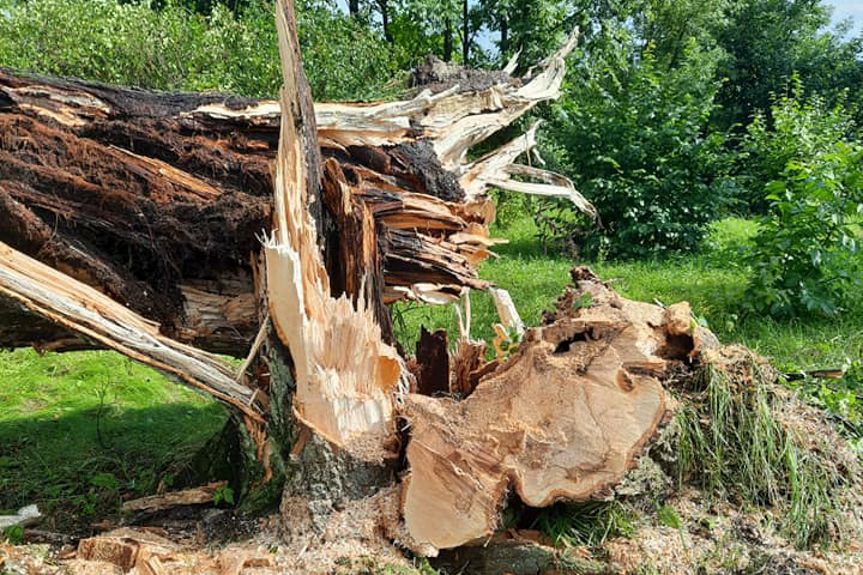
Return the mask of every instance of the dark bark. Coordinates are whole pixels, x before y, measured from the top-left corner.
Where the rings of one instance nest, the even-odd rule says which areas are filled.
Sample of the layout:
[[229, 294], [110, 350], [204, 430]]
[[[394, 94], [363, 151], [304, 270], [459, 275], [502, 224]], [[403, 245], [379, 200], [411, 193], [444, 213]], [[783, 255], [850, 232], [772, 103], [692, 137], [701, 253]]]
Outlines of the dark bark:
[[469, 66], [470, 46], [471, 39], [470, 30], [469, 9], [468, 0], [463, 0], [462, 5], [462, 66]]
[[503, 61], [507, 58], [509, 51], [509, 27], [508, 16], [504, 14], [499, 15], [500, 21], [500, 51]]
[[416, 347], [416, 360], [418, 365], [417, 382], [417, 393], [433, 396], [450, 393], [450, 369], [448, 347], [448, 338], [446, 330], [438, 330], [431, 334], [423, 325], [421, 329], [420, 337]]
[[349, 14], [354, 17], [358, 16], [359, 12], [360, 4], [359, 0], [349, 0], [348, 7], [349, 5]]
[[446, 63], [452, 61], [453, 45], [453, 32], [451, 19], [448, 15], [445, 19], [444, 40], [444, 50], [443, 59]]
[[378, 0], [378, 4], [380, 9], [382, 21], [382, 25], [385, 39], [388, 43], [392, 44], [394, 40], [389, 28], [390, 21], [389, 0]]
[[[243, 357], [257, 331], [254, 260], [270, 218], [272, 183], [270, 167], [277, 146], [278, 116], [225, 116], [195, 112], [203, 106], [216, 105], [236, 110], [253, 109], [261, 102], [219, 95], [169, 94], [118, 88], [71, 80], [18, 75], [0, 69], [0, 241], [78, 279], [161, 325], [162, 334], [207, 350]], [[434, 239], [469, 225], [459, 217], [436, 221], [439, 215], [414, 213], [406, 220], [403, 193], [411, 191], [459, 203], [464, 197], [456, 176], [442, 167], [428, 142], [418, 141], [389, 148], [359, 146], [323, 148], [323, 154], [334, 162], [338, 178], [367, 209], [379, 238], [370, 280], [365, 286], [368, 301], [378, 302], [395, 287], [410, 285], [429, 266], [440, 271], [434, 279], [480, 286], [474, 267], [462, 263], [455, 248]], [[89, 344], [46, 322], [33, 322], [18, 306], [0, 306], [0, 347], [36, 345], [50, 349], [78, 349]], [[334, 278], [350, 268], [350, 239], [341, 248], [328, 250], [327, 263]], [[356, 297], [361, 273], [355, 265], [352, 277], [332, 282], [336, 294], [347, 291]], [[375, 309], [386, 338], [390, 339], [389, 316], [381, 302]], [[320, 221], [325, 202], [312, 203], [313, 216]], [[334, 217], [320, 224], [335, 239]], [[431, 244], [433, 252], [419, 253]]]

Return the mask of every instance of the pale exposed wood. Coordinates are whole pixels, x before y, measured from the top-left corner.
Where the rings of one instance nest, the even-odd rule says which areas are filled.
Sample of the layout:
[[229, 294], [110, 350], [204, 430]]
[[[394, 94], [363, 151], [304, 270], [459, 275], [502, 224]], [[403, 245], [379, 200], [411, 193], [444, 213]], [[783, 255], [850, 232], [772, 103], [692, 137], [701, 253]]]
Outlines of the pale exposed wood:
[[21, 509], [15, 515], [0, 515], [0, 532], [5, 529], [14, 526], [19, 526], [23, 527], [37, 523], [42, 516], [37, 506], [35, 505], [29, 505]]
[[474, 341], [462, 336], [457, 342], [456, 349], [451, 360], [452, 366], [452, 375], [450, 379], [450, 391], [457, 396], [463, 398], [471, 394], [483, 377], [497, 368], [497, 362], [485, 362], [486, 343], [481, 341]]
[[[559, 197], [569, 199], [579, 210], [593, 218], [597, 218], [597, 212], [591, 203], [575, 190], [573, 183], [568, 178], [546, 170], [514, 163], [519, 156], [536, 150], [536, 132], [541, 123], [537, 121], [526, 133], [465, 167], [465, 174], [459, 179], [469, 201], [478, 201], [489, 187], [493, 186], [504, 190], [532, 195], [551, 197]], [[540, 183], [515, 180], [511, 176], [525, 176], [540, 181]]]
[[[435, 142], [435, 149], [447, 169], [457, 169], [464, 164], [467, 150], [518, 119], [540, 102], [558, 98], [565, 71], [565, 59], [577, 43], [578, 35], [576, 30], [555, 54], [530, 71], [526, 78], [508, 83], [501, 83], [476, 91], [454, 85], [436, 94], [426, 88], [409, 100], [366, 104], [344, 103], [316, 103], [315, 113], [319, 136], [325, 144], [341, 146], [389, 146], [420, 139], [429, 139]], [[206, 117], [247, 122], [254, 125], [271, 125], [278, 122], [279, 107], [273, 102], [259, 102], [244, 108], [230, 108], [220, 103], [208, 103], [188, 113], [193, 117]], [[513, 72], [513, 60], [504, 69], [508, 74]]]
[[396, 350], [383, 342], [380, 329], [362, 294], [355, 305], [346, 295], [334, 299], [330, 294], [329, 279], [318, 249], [315, 227], [308, 210], [309, 196], [307, 189], [310, 177], [316, 177], [306, 158], [317, 153], [317, 142], [309, 140], [300, 128], [311, 119], [304, 116], [301, 91], [304, 80], [296, 46], [291, 40], [285, 5], [281, 2], [276, 16], [284, 81], [281, 100], [282, 116], [280, 140], [275, 173], [275, 206], [274, 229], [265, 246], [270, 313], [280, 339], [290, 350], [296, 374], [296, 388], [293, 409], [298, 419], [320, 436], [365, 461], [377, 461], [393, 455], [390, 451], [395, 439], [395, 397], [401, 376], [401, 366]]
[[119, 567], [122, 572], [126, 573], [135, 570], [140, 573], [153, 573], [152, 566], [147, 564], [153, 559], [171, 559], [181, 548], [171, 541], [151, 533], [142, 530], [126, 528], [121, 528], [96, 537], [82, 539], [78, 545], [78, 558], [88, 561], [107, 563]]
[[[412, 428], [407, 452], [411, 472], [405, 482], [403, 506], [407, 528], [416, 542], [438, 548], [451, 548], [490, 535], [498, 525], [498, 514], [506, 494], [512, 489], [525, 504], [540, 508], [561, 499], [579, 501], [601, 496], [620, 480], [666, 416], [668, 405], [660, 380], [669, 359], [685, 360], [694, 346], [691, 336], [686, 347], [680, 338], [691, 334], [688, 322], [685, 332], [679, 318], [689, 310], [685, 305], [672, 314], [660, 307], [625, 300], [594, 278], [587, 278], [565, 294], [552, 323], [528, 330], [517, 353], [483, 378], [465, 401], [409, 395], [405, 411]], [[591, 293], [591, 307], [576, 305], [582, 293]]]
[[496, 310], [501, 321], [505, 328], [520, 337], [525, 333], [525, 326], [511, 297], [508, 291], [500, 288], [490, 288], [489, 292], [495, 305]]
[[157, 325], [115, 302], [100, 292], [19, 252], [0, 242], [0, 294], [18, 302], [32, 312], [85, 337], [139, 361], [173, 375], [192, 387], [208, 393], [254, 419], [262, 420], [261, 410], [253, 399], [255, 391], [235, 382], [230, 367], [214, 355], [177, 342], [160, 334]]
[[216, 492], [228, 484], [223, 481], [206, 485], [168, 493], [141, 498], [124, 502], [121, 507], [122, 512], [133, 513], [138, 513], [142, 512], [153, 513], [179, 507], [212, 503]]

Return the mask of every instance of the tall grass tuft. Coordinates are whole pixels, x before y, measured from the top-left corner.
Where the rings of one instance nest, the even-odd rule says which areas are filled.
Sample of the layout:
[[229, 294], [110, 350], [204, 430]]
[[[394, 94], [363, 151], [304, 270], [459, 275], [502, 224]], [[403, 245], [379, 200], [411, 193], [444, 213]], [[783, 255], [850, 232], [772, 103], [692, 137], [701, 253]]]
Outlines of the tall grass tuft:
[[780, 410], [789, 408], [788, 398], [769, 383], [765, 370], [750, 352], [741, 352], [736, 365], [709, 362], [702, 370], [694, 390], [688, 391], [675, 418], [679, 433], [677, 468], [677, 481], [694, 483], [708, 493], [738, 500], [742, 503], [774, 508], [782, 531], [801, 548], [830, 543], [837, 534], [843, 487], [848, 485], [849, 479], [831, 460], [831, 454], [808, 446], [780, 417]]
[[597, 547], [602, 545], [610, 538], [621, 536], [630, 537], [634, 534], [637, 519], [636, 514], [622, 502], [615, 500], [611, 501], [591, 501], [574, 504], [560, 504], [541, 512], [531, 527], [538, 529], [548, 536], [556, 546], [575, 547], [582, 546]]

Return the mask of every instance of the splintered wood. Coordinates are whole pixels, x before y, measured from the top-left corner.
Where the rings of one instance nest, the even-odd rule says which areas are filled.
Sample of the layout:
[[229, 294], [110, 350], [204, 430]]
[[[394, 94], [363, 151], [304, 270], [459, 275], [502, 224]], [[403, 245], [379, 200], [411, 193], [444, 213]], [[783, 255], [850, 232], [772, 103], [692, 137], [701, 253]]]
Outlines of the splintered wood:
[[[257, 332], [259, 317], [255, 263], [260, 247], [257, 235], [270, 228], [272, 183], [270, 166], [276, 155], [281, 114], [279, 103], [210, 94], [168, 94], [113, 87], [74, 80], [21, 75], [0, 70], [0, 238], [12, 247], [83, 282], [156, 323], [164, 336], [214, 352], [244, 357]], [[403, 101], [368, 104], [317, 104], [309, 117], [317, 117], [317, 139], [324, 161], [336, 164], [341, 175], [324, 190], [324, 200], [347, 197], [352, 211], [370, 220], [364, 229], [376, 241], [365, 243], [371, 267], [365, 290], [387, 341], [393, 341], [383, 305], [404, 299], [440, 304], [455, 302], [464, 288], [485, 289], [491, 284], [478, 278], [477, 265], [493, 254], [488, 231], [495, 209], [487, 193], [489, 185], [524, 193], [566, 196], [591, 215], [593, 210], [565, 178], [513, 162], [536, 148], [535, 129], [472, 163], [465, 152], [544, 101], [558, 97], [575, 34], [555, 54], [520, 78], [510, 76], [513, 67], [501, 72], [473, 72], [482, 83], [419, 85], [417, 94]], [[100, 344], [0, 301], [0, 345], [62, 350], [91, 347]], [[332, 280], [346, 265], [345, 254], [324, 260]], [[356, 299], [358, 273], [347, 283], [331, 281], [335, 295], [342, 289]], [[313, 219], [320, 217], [322, 202], [312, 202]], [[345, 245], [359, 245], [359, 238], [343, 237]]]
[[217, 492], [228, 485], [223, 481], [206, 485], [158, 495], [149, 496], [124, 502], [120, 509], [125, 513], [133, 512], [138, 513], [153, 513], [179, 507], [212, 503]]
[[276, 162], [274, 231], [266, 244], [268, 295], [271, 317], [281, 340], [290, 350], [296, 374], [296, 391], [293, 401], [294, 415], [314, 432], [366, 462], [395, 456], [390, 450], [395, 446], [395, 395], [401, 376], [400, 360], [395, 349], [383, 342], [380, 328], [362, 293], [355, 306], [347, 294], [335, 299], [330, 294], [329, 279], [318, 248], [315, 224], [309, 212], [309, 186], [315, 186], [319, 176], [316, 172], [318, 150], [312, 118], [308, 112], [311, 103], [300, 63], [297, 43], [292, 41], [293, 7], [280, 2], [277, 11], [277, 24], [284, 79], [281, 102], [282, 118], [279, 151]]
[[[492, 534], [498, 526], [500, 510], [511, 490], [528, 506], [544, 507], [558, 500], [583, 501], [606, 494], [623, 476], [666, 417], [669, 406], [660, 380], [669, 360], [683, 360], [693, 351], [694, 333], [687, 303], [666, 308], [625, 300], [584, 270], [576, 270], [577, 285], [561, 298], [560, 307], [544, 326], [527, 330], [518, 351], [492, 373], [482, 378], [471, 395], [462, 401], [411, 394], [406, 400], [405, 415], [410, 423], [411, 438], [406, 451], [411, 472], [404, 484], [403, 507], [407, 529], [420, 547], [451, 548]], [[590, 297], [590, 304], [583, 307], [578, 303]]]
[[132, 358], [170, 374], [192, 387], [212, 395], [256, 421], [263, 421], [263, 409], [255, 399], [254, 390], [237, 382], [229, 366], [212, 354], [179, 343], [160, 334], [158, 326], [92, 288], [0, 242], [0, 295], [18, 303], [26, 310]]

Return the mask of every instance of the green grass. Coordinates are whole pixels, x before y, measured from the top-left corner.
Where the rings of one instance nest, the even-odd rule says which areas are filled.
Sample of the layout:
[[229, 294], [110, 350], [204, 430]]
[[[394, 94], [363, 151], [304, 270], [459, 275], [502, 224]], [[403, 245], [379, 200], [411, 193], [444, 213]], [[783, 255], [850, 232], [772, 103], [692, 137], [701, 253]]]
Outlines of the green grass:
[[[101, 352], [39, 355], [27, 349], [0, 354], [0, 511], [36, 502], [58, 526], [83, 524], [103, 513], [113, 511], [122, 497], [151, 493], [160, 482], [169, 487], [202, 444], [219, 429], [227, 416], [220, 406], [115, 353]], [[863, 307], [850, 311], [838, 319], [781, 322], [742, 315], [740, 303], [746, 280], [746, 270], [734, 265], [734, 254], [754, 234], [754, 225], [744, 220], [726, 220], [714, 226], [707, 249], [701, 254], [660, 262], [588, 262], [596, 272], [627, 297], [668, 304], [685, 299], [725, 342], [741, 342], [770, 357], [784, 370], [836, 367], [863, 356]], [[575, 263], [569, 258], [543, 252], [531, 220], [523, 216], [493, 231], [496, 236], [509, 238], [511, 243], [496, 248], [501, 257], [483, 264], [480, 275], [509, 290], [527, 325], [539, 323], [542, 312], [550, 308], [569, 280], [569, 271]], [[411, 351], [421, 325], [457, 332], [454, 308], [400, 305], [395, 309], [397, 339]], [[472, 299], [472, 336], [491, 340], [497, 318], [489, 296], [474, 292]]]
[[[545, 253], [536, 235], [536, 229], [530, 217], [519, 217], [506, 226], [493, 229], [493, 235], [508, 238], [511, 243], [495, 248], [500, 258], [486, 262], [480, 269], [481, 276], [508, 290], [527, 325], [537, 324], [544, 310], [549, 310], [569, 280], [569, 271], [576, 263], [588, 265], [623, 295], [632, 299], [669, 304], [681, 301], [690, 301], [694, 314], [703, 320], [726, 343], [736, 342], [744, 344], [763, 355], [771, 357], [779, 369], [788, 370], [843, 367], [847, 360], [863, 357], [863, 304], [837, 318], [778, 321], [762, 317], [746, 317], [741, 306], [748, 273], [738, 262], [736, 255], [756, 232], [756, 225], [748, 220], [728, 219], [714, 224], [704, 252], [662, 261], [604, 262], [576, 262], [559, 254]], [[396, 337], [406, 349], [412, 350], [421, 324], [431, 328], [447, 328], [451, 334], [456, 333], [457, 321], [453, 307], [440, 308], [403, 304], [396, 307]], [[488, 340], [493, 337], [492, 327], [498, 320], [490, 297], [482, 293], [472, 293], [472, 336]]]
[[675, 418], [679, 435], [676, 466], [680, 482], [693, 482], [702, 486], [710, 497], [728, 497], [753, 505], [776, 509], [779, 526], [801, 549], [817, 544], [828, 545], [837, 532], [842, 533], [840, 514], [844, 492], [851, 480], [828, 443], [815, 449], [780, 422], [780, 413], [790, 408], [787, 401], [776, 396], [767, 384], [761, 369], [753, 357], [741, 356], [730, 369], [708, 364], [701, 372], [701, 381], [689, 392]]
[[76, 527], [116, 509], [121, 497], [152, 493], [160, 482], [169, 487], [195, 452], [223, 425], [226, 415], [218, 404], [170, 381], [156, 372], [112, 352], [91, 352], [39, 355], [30, 349], [0, 353], [0, 509], [13, 509], [36, 502], [59, 528]]
[[604, 544], [608, 539], [616, 537], [630, 537], [636, 531], [637, 514], [620, 502], [614, 501], [591, 501], [574, 504], [557, 504], [539, 513], [531, 528], [538, 529], [550, 538], [555, 546], [577, 547], [581, 546], [598, 547]]

